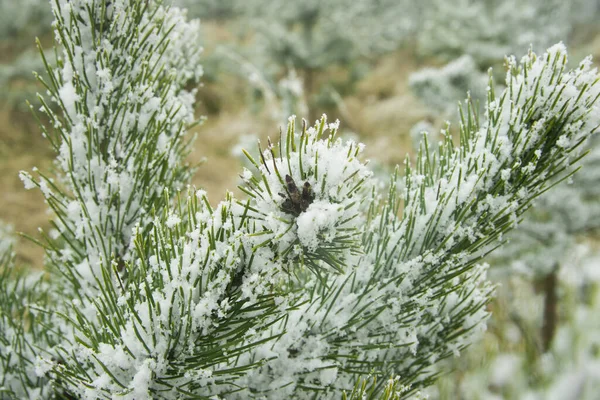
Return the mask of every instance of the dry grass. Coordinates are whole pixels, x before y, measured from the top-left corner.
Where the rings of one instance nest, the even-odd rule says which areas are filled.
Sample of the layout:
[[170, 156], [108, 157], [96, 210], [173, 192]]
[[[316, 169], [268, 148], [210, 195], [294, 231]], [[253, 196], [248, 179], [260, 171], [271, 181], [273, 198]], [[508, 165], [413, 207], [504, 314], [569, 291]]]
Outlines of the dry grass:
[[[38, 227], [48, 228], [49, 224], [43, 197], [37, 190], [26, 191], [18, 176], [19, 170], [30, 170], [34, 166], [46, 171], [51, 165], [52, 155], [41, 135], [30, 130], [29, 124], [16, 119], [11, 110], [1, 109], [0, 114], [0, 186], [4, 190], [0, 200], [0, 218], [13, 226], [16, 231], [38, 238]], [[22, 237], [18, 240], [16, 251], [18, 256], [18, 262], [27, 265], [41, 265], [43, 250], [29, 240]], [[26, 118], [20, 114], [21, 118]]]
[[[231, 151], [238, 144], [240, 135], [257, 134], [264, 141], [268, 135], [265, 129], [269, 121], [251, 114], [246, 111], [241, 111], [234, 114], [227, 112], [223, 112], [218, 116], [208, 119], [206, 123], [197, 129], [197, 138], [195, 147], [190, 156], [190, 162], [195, 163], [204, 158], [206, 162], [200, 166], [192, 182], [196, 187], [205, 189], [211, 202], [216, 203], [222, 199], [226, 191], [232, 191], [237, 193], [238, 175], [241, 171], [241, 160]], [[271, 134], [279, 132], [273, 128]], [[271, 128], [276, 127], [271, 124]]]
[[414, 124], [428, 116], [427, 110], [414, 96], [408, 86], [408, 76], [418, 68], [412, 55], [406, 51], [400, 51], [381, 58], [370, 72], [368, 76], [359, 83], [355, 94], [344, 99], [346, 123], [355, 131], [367, 146], [367, 156], [387, 165], [393, 165], [402, 163], [406, 154], [412, 151], [412, 146], [409, 131]]

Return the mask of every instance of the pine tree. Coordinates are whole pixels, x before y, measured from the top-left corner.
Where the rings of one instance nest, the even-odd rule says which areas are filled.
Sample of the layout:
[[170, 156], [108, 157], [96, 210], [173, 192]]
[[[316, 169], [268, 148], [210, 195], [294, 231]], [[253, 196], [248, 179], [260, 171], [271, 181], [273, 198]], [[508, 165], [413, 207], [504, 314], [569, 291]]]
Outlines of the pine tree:
[[237, 4], [236, 0], [173, 0], [173, 4], [179, 7], [187, 9], [190, 17], [196, 18], [200, 18], [204, 20], [222, 20], [233, 17], [238, 13]]
[[0, 65], [0, 85], [5, 88], [12, 88], [4, 91], [0, 94], [0, 99], [5, 104], [14, 109], [23, 109], [27, 112], [27, 100], [34, 97], [39, 88], [36, 84], [36, 78], [31, 72], [35, 70], [42, 70], [44, 66], [39, 54], [35, 49], [23, 51], [14, 61]]
[[445, 119], [452, 117], [457, 101], [463, 99], [468, 90], [474, 102], [485, 105], [489, 66], [499, 66], [508, 54], [520, 53], [530, 48], [546, 48], [557, 41], [569, 39], [577, 24], [597, 15], [595, 0], [577, 0], [567, 3], [556, 0], [492, 0], [482, 1], [460, 0], [425, 0], [426, 5], [420, 19], [421, 29], [415, 34], [416, 48], [420, 55], [435, 62], [443, 61], [447, 63], [440, 67], [426, 67], [410, 75], [409, 84], [414, 94], [428, 107]]
[[[235, 65], [265, 97], [274, 94], [283, 104], [278, 108], [288, 111], [292, 105], [294, 113], [300, 113], [305, 103], [308, 108], [308, 120], [312, 122], [319, 117], [316, 108], [316, 97], [323, 88], [321, 76], [329, 67], [342, 65], [349, 69], [360, 59], [372, 59], [374, 55], [396, 50], [419, 25], [415, 17], [421, 10], [421, 5], [410, 1], [388, 0], [367, 1], [343, 0], [290, 2], [283, 0], [234, 0], [232, 8], [237, 11], [236, 26], [246, 31], [251, 40], [251, 48], [239, 49], [243, 62], [234, 56]], [[289, 91], [281, 82], [293, 78], [299, 83], [301, 90]], [[251, 64], [259, 73], [248, 74], [248, 68], [239, 68]], [[257, 86], [255, 77], [261, 82]]]
[[49, 30], [52, 16], [46, 0], [24, 0], [20, 1], [2, 0], [0, 3], [0, 39], [15, 38], [22, 39], [23, 37], [42, 33]]
[[489, 78], [487, 74], [480, 71], [472, 56], [464, 55], [452, 61], [440, 68], [427, 67], [411, 74], [409, 78], [409, 84], [414, 94], [436, 115], [451, 115], [454, 111], [459, 100], [462, 100], [468, 92], [474, 102], [485, 104], [487, 86]]
[[[185, 186], [192, 170], [183, 163], [190, 143], [185, 134], [194, 121], [194, 91], [186, 90], [188, 83], [198, 79], [202, 72], [199, 62], [199, 27], [197, 23], [187, 23], [181, 11], [139, 1], [73, 1], [55, 0], [52, 5], [55, 21], [55, 35], [61, 53], [54, 64], [40, 51], [48, 76], [38, 78], [47, 91], [50, 102], [40, 95], [41, 110], [50, 124], [41, 128], [57, 156], [55, 176], [40, 173], [36, 180], [27, 171], [20, 174], [27, 188], [39, 187], [55, 215], [54, 228], [41, 244], [46, 248], [52, 286], [49, 295], [52, 299], [51, 306], [42, 305], [38, 308], [54, 310], [52, 314], [42, 313], [34, 325], [43, 325], [45, 333], [32, 339], [40, 350], [34, 355], [60, 361], [64, 356], [59, 352], [76, 341], [77, 329], [69, 322], [88, 319], [99, 322], [94, 305], [100, 292], [108, 290], [104, 285], [118, 273], [123, 273], [131, 252], [132, 227], [148, 230], [153, 211], [158, 212], [170, 202], [164, 195], [165, 190], [175, 191]], [[20, 368], [27, 377], [45, 369], [44, 365], [32, 365], [36, 358], [26, 356]], [[33, 387], [39, 386], [39, 382], [21, 379], [17, 388], [8, 391], [18, 397]], [[11, 359], [12, 346], [2, 350], [2, 358]], [[23, 295], [26, 300], [29, 291], [23, 290]]]
[[0, 64], [0, 85], [3, 89], [0, 95], [0, 101], [14, 109], [21, 108], [27, 111], [25, 104], [27, 99], [31, 99], [39, 88], [35, 86], [35, 79], [31, 71], [44, 69], [37, 52], [31, 45], [30, 40], [33, 35], [46, 35], [51, 29], [52, 14], [48, 5], [49, 0], [24, 0], [20, 1], [8, 0], [0, 0], [0, 41], [3, 47], [3, 54]]
[[[55, 175], [21, 173], [27, 187], [39, 187], [54, 214], [55, 230], [45, 237], [49, 280], [2, 279], [2, 324], [16, 314], [0, 343], [0, 356], [6, 396], [19, 396], [37, 390], [44, 396], [88, 398], [349, 398], [406, 398], [436, 379], [438, 361], [459, 353], [484, 329], [492, 290], [482, 259], [556, 178], [565, 176], [580, 157], [578, 150], [600, 123], [598, 76], [589, 59], [570, 71], [565, 47], [557, 44], [540, 57], [531, 52], [520, 61], [508, 61], [506, 89], [497, 97], [492, 82], [483, 119], [469, 102], [461, 112], [458, 148], [448, 135], [435, 153], [424, 140], [414, 166], [407, 160], [403, 174], [397, 169], [386, 186], [375, 179], [362, 157], [363, 145], [337, 137], [339, 124], [321, 120], [298, 129], [292, 116], [285, 132], [250, 161], [254, 168], [242, 171], [244, 199], [229, 194], [214, 207], [203, 190], [185, 189], [191, 169], [183, 164], [187, 146], [184, 132], [193, 122], [193, 92], [186, 90], [188, 82], [199, 77], [198, 25], [185, 22], [182, 12], [151, 1], [54, 0], [55, 32], [62, 53], [55, 64], [45, 59], [49, 78], [42, 81], [61, 111], [57, 113], [42, 99], [49, 123], [42, 131], [58, 154]], [[9, 290], [14, 281], [22, 290]]]
[[426, 0], [427, 6], [423, 15], [423, 25], [417, 36], [418, 52], [423, 55], [432, 56], [449, 61], [464, 55], [469, 55], [481, 66], [488, 67], [508, 54], [526, 51], [529, 47], [544, 48], [559, 40], [566, 40], [571, 32], [576, 15], [580, 9], [584, 7], [588, 0], [579, 0], [567, 3], [559, 0], [487, 0], [483, 1], [461, 0]]

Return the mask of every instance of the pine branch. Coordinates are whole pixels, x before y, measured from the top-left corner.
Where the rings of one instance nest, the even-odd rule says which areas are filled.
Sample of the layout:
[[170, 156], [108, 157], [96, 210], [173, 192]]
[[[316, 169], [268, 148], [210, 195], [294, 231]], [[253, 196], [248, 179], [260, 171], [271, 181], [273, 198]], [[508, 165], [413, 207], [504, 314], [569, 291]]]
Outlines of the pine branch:
[[[213, 210], [201, 191], [153, 221], [151, 231], [137, 230], [136, 252], [116, 286], [107, 273], [94, 307], [103, 318], [100, 324], [79, 312], [77, 345], [61, 350], [65, 363], [55, 366], [54, 373], [80, 396], [107, 397], [113, 393], [167, 398], [181, 392], [187, 395], [240, 397], [331, 396], [351, 390], [360, 376], [398, 376], [397, 385], [405, 388], [400, 397], [407, 397], [436, 378], [435, 362], [458, 353], [483, 329], [492, 288], [485, 278], [486, 267], [477, 264], [496, 244], [555, 176], [565, 176], [568, 159], [598, 124], [592, 111], [597, 97], [596, 75], [587, 62], [574, 71], [565, 71], [566, 53], [559, 45], [538, 59], [532, 52], [520, 65], [510, 62], [506, 91], [496, 100], [491, 86], [486, 122], [481, 123], [469, 105], [461, 127], [461, 146], [455, 149], [449, 137], [437, 153], [430, 155], [425, 141], [414, 169], [408, 165], [402, 184], [403, 199], [398, 195], [397, 177], [393, 177], [387, 197], [382, 196], [361, 158], [362, 146], [336, 138], [337, 124], [328, 124], [324, 118], [317, 125], [295, 132], [293, 118], [281, 140], [261, 152], [260, 161], [250, 158], [257, 172], [244, 171], [246, 202], [229, 197]], [[373, 393], [382, 393], [384, 380], [373, 385]]]
[[119, 265], [130, 257], [132, 228], [148, 229], [151, 209], [160, 210], [169, 203], [162, 195], [166, 188], [172, 193], [187, 182], [192, 170], [182, 163], [188, 153], [190, 141], [185, 136], [186, 128], [195, 122], [193, 114], [194, 92], [184, 89], [187, 84], [198, 79], [202, 72], [197, 60], [202, 49], [196, 45], [199, 35], [197, 23], [186, 23], [182, 11], [162, 7], [159, 2], [124, 1], [118, 3], [98, 0], [56, 1], [52, 3], [55, 20], [54, 28], [60, 52], [55, 66], [41, 53], [49, 78], [38, 78], [47, 89], [50, 100], [58, 105], [59, 112], [55, 112], [45, 97], [39, 96], [50, 123], [42, 130], [58, 154], [56, 177], [40, 173], [37, 181], [24, 171], [20, 174], [27, 188], [39, 187], [56, 217], [53, 223], [55, 230], [46, 236], [49, 261], [61, 276], [63, 288], [85, 302], [92, 300], [104, 284], [102, 274], [112, 275], [111, 259], [116, 258]]
[[47, 379], [37, 373], [46, 367], [40, 359], [42, 355], [47, 356], [46, 350], [56, 343], [57, 337], [53, 328], [53, 324], [42, 310], [47, 309], [50, 297], [47, 283], [43, 279], [43, 275], [14, 266], [14, 255], [9, 252], [0, 255], [0, 333], [0, 398], [50, 398], [52, 391]]

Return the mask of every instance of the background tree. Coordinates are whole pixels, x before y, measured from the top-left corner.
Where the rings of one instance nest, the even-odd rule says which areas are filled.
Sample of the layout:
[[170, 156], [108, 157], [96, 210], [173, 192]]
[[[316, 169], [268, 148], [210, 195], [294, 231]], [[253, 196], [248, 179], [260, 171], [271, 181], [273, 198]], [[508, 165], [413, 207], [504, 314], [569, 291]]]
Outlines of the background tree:
[[[279, 89], [281, 80], [296, 75], [302, 89], [291, 94], [298, 93], [297, 98], [305, 97], [309, 112], [309, 122], [320, 117], [317, 111], [319, 94], [327, 97], [327, 91], [321, 82], [323, 73], [337, 64], [353, 71], [347, 79], [353, 80], [358, 72], [357, 60], [371, 58], [375, 55], [393, 50], [406, 41], [409, 33], [416, 29], [417, 23], [413, 17], [418, 10], [412, 5], [408, 7], [410, 2], [381, 0], [375, 1], [358, 1], [338, 0], [325, 2], [313, 0], [298, 2], [252, 0], [254, 1], [234, 1], [231, 7], [239, 30], [244, 36], [245, 45], [236, 49], [244, 61], [240, 63], [238, 56], [231, 59], [236, 65], [250, 63], [260, 74], [248, 73], [248, 68], [242, 68], [242, 73], [253, 82], [258, 78], [271, 89], [263, 92], [265, 85], [255, 86], [267, 97], [272, 93], [281, 97], [282, 102], [289, 102], [289, 93]], [[201, 9], [205, 3], [199, 2], [197, 8]], [[299, 110], [288, 110], [295, 114]]]

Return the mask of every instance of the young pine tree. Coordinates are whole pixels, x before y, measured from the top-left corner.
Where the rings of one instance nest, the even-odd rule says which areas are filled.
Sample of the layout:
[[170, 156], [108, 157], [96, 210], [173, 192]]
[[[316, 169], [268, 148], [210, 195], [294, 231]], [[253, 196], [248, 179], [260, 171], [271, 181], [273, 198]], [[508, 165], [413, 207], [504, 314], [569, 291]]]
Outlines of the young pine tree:
[[457, 103], [469, 93], [469, 97], [476, 102], [485, 104], [489, 75], [481, 72], [472, 57], [468, 55], [464, 55], [439, 68], [427, 67], [411, 74], [409, 78], [409, 85], [414, 94], [430, 109], [432, 114], [436, 113], [438, 117], [453, 114]]
[[51, 13], [45, 0], [25, 0], [17, 2], [8, 0], [2, 0], [0, 3], [0, 40], [4, 40], [8, 39], [15, 40], [21, 40], [31, 35], [40, 34], [48, 31], [50, 27], [51, 17]]
[[[242, 63], [237, 62], [235, 67], [248, 76], [247, 69], [237, 66], [249, 63], [259, 70], [255, 76], [261, 81], [259, 86], [256, 79], [250, 81], [266, 97], [274, 94], [282, 104], [278, 107], [286, 111], [292, 108], [295, 114], [302, 111], [302, 105], [307, 107], [308, 120], [313, 121], [320, 116], [317, 109], [319, 94], [337, 103], [336, 93], [332, 96], [323, 90], [323, 73], [333, 66], [342, 66], [351, 71], [358, 61], [397, 49], [417, 27], [416, 17], [422, 6], [406, 0], [340, 0], [291, 2], [283, 0], [233, 0], [234, 6], [238, 11], [236, 26], [240, 26], [248, 32], [252, 48], [239, 50], [247, 55]], [[292, 79], [299, 90], [292, 90], [286, 85]], [[351, 84], [355, 78], [356, 74], [350, 73], [348, 79]], [[270, 86], [266, 91], [263, 86]]]
[[[461, 114], [459, 147], [448, 137], [435, 153], [424, 140], [414, 167], [407, 160], [404, 173], [395, 172], [386, 186], [376, 181], [362, 157], [363, 145], [337, 138], [338, 123], [328, 123], [325, 117], [296, 131], [294, 117], [277, 142], [270, 143], [243, 173], [245, 199], [228, 194], [216, 207], [210, 204], [204, 191], [181, 190], [191, 171], [182, 164], [186, 148], [185, 129], [192, 123], [193, 95], [185, 85], [199, 76], [197, 24], [185, 22], [181, 13], [153, 1], [54, 0], [55, 32], [62, 54], [54, 65], [47, 60], [49, 80], [43, 82], [62, 112], [43, 106], [51, 123], [43, 131], [58, 154], [56, 175], [22, 176], [28, 187], [40, 187], [54, 215], [55, 230], [46, 237], [48, 280], [25, 285], [18, 279], [2, 280], [2, 309], [14, 304], [16, 321], [0, 343], [4, 393], [16, 397], [34, 393], [67, 398], [371, 398], [394, 399], [409, 397], [436, 379], [438, 361], [461, 352], [484, 328], [492, 289], [480, 262], [555, 177], [564, 176], [579, 157], [577, 150], [599, 123], [597, 74], [588, 59], [573, 71], [566, 68], [566, 48], [558, 44], [539, 57], [533, 53], [508, 65], [506, 88], [498, 97], [490, 86], [486, 116], [480, 119], [469, 103]], [[6, 289], [13, 281], [25, 288], [17, 292]]]
[[[189, 143], [185, 133], [194, 120], [194, 92], [187, 89], [189, 82], [197, 80], [202, 72], [199, 62], [199, 27], [197, 23], [187, 23], [181, 10], [166, 8], [154, 2], [136, 1], [73, 1], [57, 0], [52, 2], [55, 36], [59, 46], [58, 59], [53, 63], [41, 53], [49, 75], [39, 80], [47, 88], [48, 98], [40, 97], [44, 119], [50, 122], [42, 127], [44, 135], [57, 153], [56, 170], [53, 175], [41, 173], [36, 180], [24, 171], [21, 175], [27, 189], [39, 186], [55, 216], [54, 229], [45, 238], [51, 287], [49, 291], [50, 303], [38, 304], [33, 301], [11, 301], [17, 311], [7, 307], [7, 315], [20, 313], [32, 319], [29, 309], [53, 310], [35, 315], [35, 324], [24, 318], [23, 324], [33, 328], [23, 338], [6, 331], [8, 341], [29, 343], [17, 348], [38, 349], [32, 356], [16, 351], [22, 362], [16, 363], [15, 344], [1, 349], [1, 357], [11, 369], [3, 370], [6, 392], [17, 397], [32, 395], [38, 386], [44, 386], [44, 393], [56, 392], [49, 385], [32, 378], [46, 369], [44, 365], [34, 365], [37, 355], [61, 364], [81, 335], [72, 322], [104, 324], [95, 307], [100, 293], [114, 290], [114, 278], [125, 271], [125, 262], [130, 259], [133, 248], [131, 241], [133, 227], [148, 232], [153, 212], [158, 212], [170, 202], [163, 194], [168, 189], [174, 192], [186, 184], [192, 170], [183, 163]], [[4, 280], [2, 289], [13, 296]], [[66, 385], [71, 381], [64, 377], [59, 384]], [[57, 389], [58, 394], [69, 390]]]
[[[570, 38], [578, 23], [582, 23], [588, 18], [593, 18], [597, 14], [595, 0], [575, 0], [568, 3], [556, 0], [490, 0], [482, 1], [460, 0], [424, 0], [423, 12], [420, 17], [420, 29], [415, 35], [417, 52], [428, 60], [447, 61], [446, 65], [437, 68], [427, 67], [411, 74], [409, 83], [415, 95], [428, 106], [438, 113], [442, 112], [449, 116], [454, 109], [457, 101], [464, 98], [467, 90], [476, 102], [485, 105], [488, 68], [500, 65], [507, 54], [521, 53], [529, 48], [545, 48], [559, 40]], [[504, 21], [497, 24], [493, 21]]]
[[417, 48], [421, 55], [450, 60], [466, 55], [470, 56], [484, 69], [502, 59], [505, 55], [525, 51], [532, 45], [536, 48], [544, 48], [559, 40], [566, 40], [572, 30], [580, 10], [593, 0], [577, 0], [567, 3], [557, 0], [489, 0], [483, 1], [461, 0], [424, 0], [428, 6], [424, 8], [422, 28], [417, 36]]

